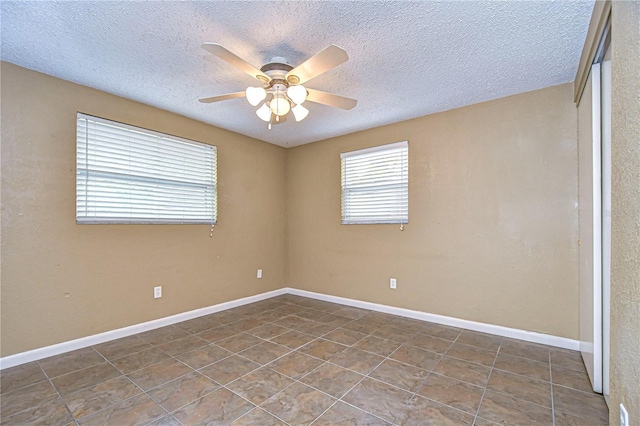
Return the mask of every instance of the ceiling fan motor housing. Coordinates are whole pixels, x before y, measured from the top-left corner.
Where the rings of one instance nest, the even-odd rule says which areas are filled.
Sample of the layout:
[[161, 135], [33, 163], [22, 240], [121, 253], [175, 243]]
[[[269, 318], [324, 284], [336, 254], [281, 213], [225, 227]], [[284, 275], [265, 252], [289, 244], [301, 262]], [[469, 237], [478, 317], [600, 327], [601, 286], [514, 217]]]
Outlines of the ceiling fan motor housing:
[[[260, 80], [264, 83], [269, 87], [273, 87], [277, 84], [282, 84], [287, 87], [291, 84], [297, 84], [293, 82], [291, 77], [298, 82], [299, 80], [296, 76], [290, 76], [289, 80], [286, 79], [286, 74], [294, 68], [292, 66], [285, 63], [279, 62], [270, 62], [272, 63], [265, 64], [260, 70], [271, 78], [271, 80], [267, 82]], [[282, 58], [273, 58], [276, 59], [284, 59]]]

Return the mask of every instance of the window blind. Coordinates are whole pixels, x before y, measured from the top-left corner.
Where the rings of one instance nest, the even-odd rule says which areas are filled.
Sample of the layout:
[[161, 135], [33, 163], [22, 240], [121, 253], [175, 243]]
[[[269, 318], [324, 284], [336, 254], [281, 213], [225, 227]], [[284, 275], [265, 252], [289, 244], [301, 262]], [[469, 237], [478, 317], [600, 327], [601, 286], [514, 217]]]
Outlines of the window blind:
[[215, 224], [217, 219], [217, 148], [213, 146], [78, 113], [77, 125], [76, 214], [77, 223], [104, 223]]
[[342, 174], [342, 223], [347, 224], [408, 223], [408, 141], [400, 142], [341, 154]]

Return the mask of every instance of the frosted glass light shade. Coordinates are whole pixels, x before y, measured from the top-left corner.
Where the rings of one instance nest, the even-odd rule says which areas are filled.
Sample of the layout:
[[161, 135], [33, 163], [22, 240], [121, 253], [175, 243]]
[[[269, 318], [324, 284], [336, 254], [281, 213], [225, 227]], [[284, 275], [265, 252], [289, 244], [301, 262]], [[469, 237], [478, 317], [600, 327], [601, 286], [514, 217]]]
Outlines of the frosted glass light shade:
[[307, 94], [306, 89], [301, 85], [296, 85], [288, 87], [287, 92], [287, 96], [296, 104], [301, 104], [305, 101]]
[[269, 122], [271, 118], [271, 111], [269, 107], [268, 108], [267, 103], [264, 103], [256, 112], [257, 116], [264, 121]]
[[292, 111], [297, 122], [298, 122], [302, 121], [308, 114], [309, 112], [310, 111], [301, 105], [299, 104], [292, 108]]
[[265, 89], [261, 87], [248, 87], [245, 92], [247, 100], [252, 106], [257, 106], [261, 101], [265, 99], [267, 94]]
[[291, 107], [289, 101], [283, 97], [274, 97], [270, 103], [270, 108], [273, 113], [278, 116], [284, 116], [290, 111]]

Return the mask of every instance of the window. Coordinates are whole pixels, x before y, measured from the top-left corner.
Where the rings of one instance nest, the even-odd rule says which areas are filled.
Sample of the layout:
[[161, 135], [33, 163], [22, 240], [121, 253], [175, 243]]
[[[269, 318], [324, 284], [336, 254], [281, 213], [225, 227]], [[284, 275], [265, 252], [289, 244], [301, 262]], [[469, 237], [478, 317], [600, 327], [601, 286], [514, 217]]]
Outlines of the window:
[[408, 141], [400, 142], [341, 154], [342, 172], [342, 224], [377, 224], [384, 223], [401, 224], [408, 223]]
[[217, 219], [217, 147], [77, 113], [76, 223], [83, 224], [89, 223], [198, 224], [215, 224]]

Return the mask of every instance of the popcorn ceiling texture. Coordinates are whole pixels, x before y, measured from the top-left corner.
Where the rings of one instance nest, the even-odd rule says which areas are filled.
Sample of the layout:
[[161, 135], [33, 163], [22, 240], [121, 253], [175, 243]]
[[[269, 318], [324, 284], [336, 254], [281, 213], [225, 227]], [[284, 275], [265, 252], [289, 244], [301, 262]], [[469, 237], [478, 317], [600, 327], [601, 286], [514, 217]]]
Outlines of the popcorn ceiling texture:
[[[134, 100], [282, 146], [293, 146], [574, 80], [594, 1], [582, 1], [436, 2], [270, 2], [1, 2], [2, 60]], [[308, 119], [300, 123], [290, 120], [269, 130], [243, 98], [207, 105], [197, 102], [198, 98], [243, 90], [257, 81], [199, 48], [203, 42], [218, 42], [259, 68], [273, 56], [284, 56], [295, 66], [332, 43], [346, 49], [351, 60], [308, 83], [309, 87], [358, 99], [358, 106], [350, 112], [310, 103]]]
[[619, 404], [624, 403], [630, 415], [631, 425], [640, 424], [640, 70], [640, 1], [621, 2], [613, 1], [612, 6], [612, 223], [611, 319], [611, 360], [610, 379], [611, 383], [610, 424], [618, 424]]

